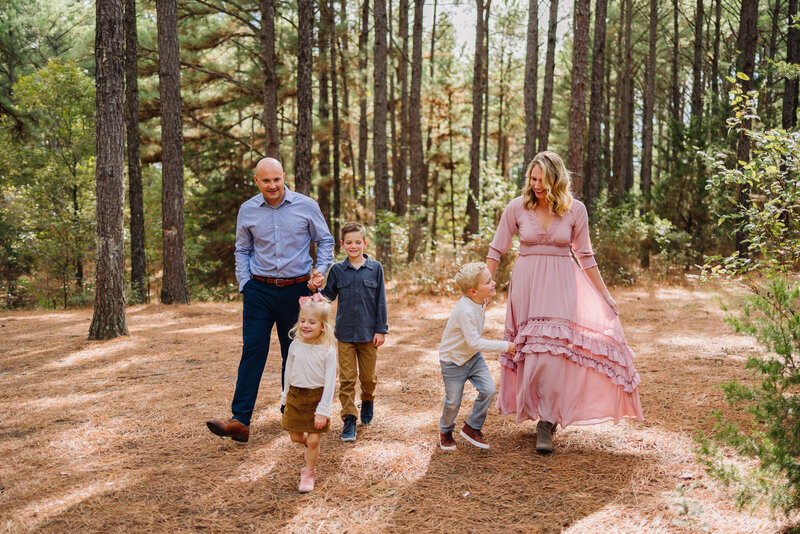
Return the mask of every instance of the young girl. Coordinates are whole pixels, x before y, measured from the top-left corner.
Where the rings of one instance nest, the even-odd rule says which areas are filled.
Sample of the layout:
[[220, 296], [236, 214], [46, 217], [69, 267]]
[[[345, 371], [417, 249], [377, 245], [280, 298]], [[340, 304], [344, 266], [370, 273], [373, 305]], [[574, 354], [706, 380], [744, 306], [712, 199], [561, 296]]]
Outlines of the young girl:
[[303, 444], [306, 448], [305, 454], [306, 466], [300, 470], [299, 492], [313, 491], [316, 474], [315, 468], [318, 459], [321, 433], [328, 431], [337, 370], [337, 361], [331, 303], [318, 292], [311, 297], [301, 297], [298, 323], [288, 332], [294, 340], [290, 345], [284, 374], [285, 384], [281, 397], [281, 405], [285, 405], [282, 421], [282, 426], [289, 431], [292, 442]]

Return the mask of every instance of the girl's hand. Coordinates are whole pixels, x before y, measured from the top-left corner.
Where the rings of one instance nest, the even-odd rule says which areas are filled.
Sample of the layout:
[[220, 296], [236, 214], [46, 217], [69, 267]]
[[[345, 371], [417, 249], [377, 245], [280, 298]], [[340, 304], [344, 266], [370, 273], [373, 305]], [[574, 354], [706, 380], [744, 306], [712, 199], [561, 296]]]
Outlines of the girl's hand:
[[619, 315], [619, 310], [617, 304], [614, 299], [609, 295], [611, 294], [606, 294], [605, 299], [608, 304], [613, 310], [616, 314], [617, 315]]
[[326, 425], [328, 418], [320, 415], [315, 415], [314, 420], [314, 424], [315, 428], [320, 429], [321, 429]]
[[384, 344], [385, 340], [385, 334], [379, 333], [375, 333], [374, 336], [373, 340], [373, 344], [376, 348], [381, 346]]

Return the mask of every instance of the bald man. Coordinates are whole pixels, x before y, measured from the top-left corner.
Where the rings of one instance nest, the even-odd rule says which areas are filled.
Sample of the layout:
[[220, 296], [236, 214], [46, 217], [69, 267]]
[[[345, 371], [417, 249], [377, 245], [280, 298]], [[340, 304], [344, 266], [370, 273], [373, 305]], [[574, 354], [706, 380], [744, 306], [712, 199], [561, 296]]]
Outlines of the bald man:
[[[241, 205], [237, 220], [235, 255], [236, 263], [236, 275], [243, 298], [243, 346], [236, 387], [232, 403], [233, 418], [226, 422], [211, 420], [207, 422], [208, 429], [216, 435], [247, 443], [249, 436], [249, 426], [268, 352], [272, 327], [276, 324], [281, 349], [282, 361], [282, 379], [291, 340], [288, 333], [297, 320], [299, 312], [299, 298], [317, 290], [322, 285], [324, 274], [333, 262], [334, 240], [317, 203], [308, 197], [285, 188], [285, 173], [279, 161], [273, 158], [264, 158], [257, 163], [254, 180], [261, 192]], [[313, 270], [313, 262], [309, 252], [311, 242], [317, 243], [317, 268]]]

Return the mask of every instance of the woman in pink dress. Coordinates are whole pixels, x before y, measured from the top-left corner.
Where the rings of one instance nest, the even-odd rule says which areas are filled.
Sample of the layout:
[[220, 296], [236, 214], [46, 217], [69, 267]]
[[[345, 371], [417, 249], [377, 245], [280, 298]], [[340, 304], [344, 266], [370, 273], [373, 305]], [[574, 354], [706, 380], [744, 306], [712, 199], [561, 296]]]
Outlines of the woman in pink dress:
[[511, 247], [513, 235], [519, 234], [519, 252], [511, 277], [503, 340], [513, 340], [517, 347], [516, 355], [500, 354], [501, 376], [497, 406], [503, 415], [516, 413], [518, 421], [538, 419], [536, 450], [541, 453], [553, 452], [552, 435], [557, 425], [587, 425], [626, 418], [643, 419], [637, 387], [640, 379], [633, 365], [634, 354], [626, 342], [619, 318], [617, 306], [602, 280], [591, 247], [586, 207], [570, 194], [570, 176], [561, 158], [553, 152], [541, 152], [532, 160], [526, 172], [527, 182], [522, 195], [509, 203], [503, 214], [487, 256], [488, 269], [495, 274], [501, 255]]

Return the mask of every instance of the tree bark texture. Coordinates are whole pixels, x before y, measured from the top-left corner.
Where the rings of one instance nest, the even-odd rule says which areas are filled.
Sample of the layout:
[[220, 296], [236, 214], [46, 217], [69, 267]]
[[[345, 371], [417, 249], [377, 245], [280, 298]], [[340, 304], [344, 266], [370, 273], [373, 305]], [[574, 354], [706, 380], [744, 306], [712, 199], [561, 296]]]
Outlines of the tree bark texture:
[[711, 77], [711, 86], [712, 96], [714, 99], [718, 99], [719, 84], [718, 80], [719, 76], [719, 60], [721, 33], [721, 0], [715, 0], [715, 25]]
[[591, 90], [589, 113], [589, 125], [587, 145], [587, 154], [584, 172], [585, 182], [585, 192], [584, 199], [588, 212], [592, 214], [594, 207], [594, 201], [599, 194], [600, 190], [602, 167], [602, 148], [601, 125], [603, 121], [604, 98], [605, 52], [607, 0], [596, 0], [596, 7], [594, 37], [592, 59]]
[[547, 150], [548, 146], [554, 86], [555, 54], [555, 50], [557, 34], [558, 16], [558, 0], [551, 0], [550, 7], [548, 36], [545, 69], [545, 75], [543, 92], [540, 123], [538, 131], [539, 141], [538, 152]]
[[262, 59], [261, 63], [262, 71], [262, 93], [264, 109], [263, 118], [265, 131], [266, 155], [280, 160], [277, 115], [277, 98], [278, 82], [275, 71], [275, 28], [274, 24], [275, 10], [275, 0], [260, 0], [261, 17], [260, 34]]
[[613, 159], [613, 168], [615, 187], [615, 202], [619, 201], [624, 193], [629, 190], [633, 183], [632, 168], [632, 147], [633, 91], [631, 47], [630, 30], [631, 30], [632, 0], [623, 0], [621, 14], [624, 29], [622, 37], [624, 44], [620, 50], [620, 55], [624, 58], [620, 63], [619, 82], [617, 90], [618, 100], [617, 112], [618, 116], [615, 129]]
[[305, 195], [310, 194], [312, 169], [312, 108], [313, 104], [312, 83], [313, 55], [312, 57], [314, 15], [313, 0], [298, 0], [298, 36], [297, 59], [297, 122], [295, 160], [295, 190]]
[[[737, 48], [740, 52], [737, 63], [737, 70], [747, 76], [747, 80], [741, 80], [742, 90], [746, 93], [752, 90], [754, 85], [755, 56], [758, 30], [757, 26], [758, 18], [758, 0], [742, 0], [740, 15], [740, 23], [737, 41]], [[750, 161], [750, 139], [745, 131], [751, 129], [751, 119], [746, 119], [742, 121], [739, 135], [737, 149], [737, 160], [745, 163]], [[748, 255], [748, 248], [745, 240], [746, 236], [740, 228], [736, 233], [736, 250], [743, 256]], [[749, 192], [744, 186], [740, 186], [738, 197], [738, 202], [741, 210], [746, 209], [750, 204]]]
[[359, 108], [360, 108], [359, 125], [359, 143], [358, 166], [357, 170], [359, 186], [359, 200], [362, 204], [366, 198], [367, 153], [368, 132], [367, 131], [367, 100], [366, 96], [368, 80], [367, 65], [368, 24], [369, 18], [369, 4], [368, 0], [363, 0], [361, 11], [361, 21], [359, 37], [359, 71], [361, 74], [361, 84]]
[[409, 124], [410, 114], [408, 70], [409, 64], [409, 46], [408, 42], [409, 8], [409, 0], [400, 0], [399, 4], [398, 29], [398, 37], [402, 45], [401, 53], [397, 65], [401, 96], [400, 121], [400, 148], [393, 178], [394, 198], [394, 212], [400, 216], [405, 216], [408, 205], [408, 169], [410, 142], [410, 135]]
[[425, 216], [422, 206], [423, 187], [427, 180], [423, 154], [421, 123], [421, 89], [422, 67], [422, 25], [424, 0], [415, 0], [413, 31], [413, 39], [411, 88], [409, 102], [409, 124], [410, 146], [411, 179], [410, 212], [411, 220], [408, 250], [408, 261], [413, 262], [422, 238], [421, 232], [422, 222]]
[[472, 124], [471, 137], [469, 187], [466, 212], [467, 220], [464, 235], [466, 240], [479, 233], [479, 221], [478, 202], [480, 194], [480, 132], [482, 121], [483, 64], [484, 52], [484, 19], [483, 15], [484, 5], [483, 0], [477, 0], [477, 13], [475, 49], [472, 91]]
[[572, 190], [575, 195], [582, 199], [583, 166], [583, 144], [586, 121], [586, 87], [589, 45], [590, 0], [576, 0], [574, 4], [573, 21], [573, 43], [572, 72], [569, 119], [569, 142], [567, 166], [572, 176]]
[[317, 135], [319, 150], [319, 160], [318, 164], [319, 180], [318, 184], [319, 194], [318, 203], [330, 229], [332, 225], [330, 196], [331, 188], [330, 128], [329, 95], [329, 88], [328, 33], [330, 29], [324, 11], [322, 11], [318, 28], [318, 41], [319, 59], [318, 63], [319, 97], [317, 102], [320, 128]]
[[702, 76], [703, 32], [704, 9], [703, 0], [697, 0], [695, 17], [694, 50], [694, 58], [692, 66], [692, 82], [691, 109], [692, 121], [699, 126], [702, 120], [702, 97], [703, 93]]
[[385, 0], [375, 0], [373, 9], [375, 28], [374, 57], [373, 75], [374, 83], [373, 138], [373, 154], [375, 178], [375, 210], [377, 233], [377, 249], [379, 260], [384, 264], [385, 272], [391, 273], [391, 227], [385, 219], [390, 209], [388, 175], [386, 122], [387, 118], [387, 90], [386, 86], [387, 68], [387, 45], [386, 41], [387, 25], [386, 5]]
[[97, 252], [95, 271], [95, 300], [94, 311], [89, 333], [89, 339], [108, 339], [127, 334], [125, 307], [125, 260], [123, 239], [124, 211], [124, 89], [123, 0], [98, 0], [96, 4], [96, 37], [95, 41], [97, 109], [96, 136]]
[[156, 0], [159, 59], [159, 90], [161, 102], [162, 154], [162, 254], [163, 272], [161, 296], [162, 303], [169, 304], [177, 303], [188, 304], [189, 298], [187, 283], [185, 257], [184, 203], [183, 176], [183, 140], [181, 114], [182, 102], [180, 89], [180, 66], [176, 0]]
[[338, 97], [338, 76], [336, 64], [336, 32], [334, 4], [331, 0], [327, 7], [328, 11], [328, 20], [330, 43], [330, 62], [331, 82], [332, 116], [333, 181], [333, 201], [332, 212], [333, 224], [332, 229], [335, 242], [335, 252], [338, 253], [340, 249], [339, 231], [340, 227], [341, 203], [340, 154], [340, 131]]
[[529, 0], [528, 11], [526, 58], [524, 85], [525, 131], [524, 164], [525, 166], [534, 158], [536, 151], [537, 123], [537, 93], [538, 71], [538, 0]]
[[[800, 84], [797, 79], [787, 78], [784, 83], [784, 93], [782, 105], [782, 127], [787, 130], [795, 128], [797, 121], [798, 95], [798, 87]], [[787, 32], [787, 63], [794, 64], [800, 64], [800, 30], [790, 25]], [[798, 0], [789, 0], [788, 11], [788, 15], [790, 23], [798, 13]]]
[[132, 297], [136, 303], [149, 301], [146, 260], [142, 178], [140, 160], [140, 143], [138, 109], [138, 45], [135, 0], [125, 0], [124, 13], [125, 57], [125, 120], [126, 124], [128, 169], [131, 249], [131, 281]]
[[658, 0], [650, 0], [649, 39], [649, 51], [646, 65], [642, 136], [641, 188], [646, 209], [649, 207], [652, 179], [653, 126], [655, 94], [656, 44], [657, 40]]

